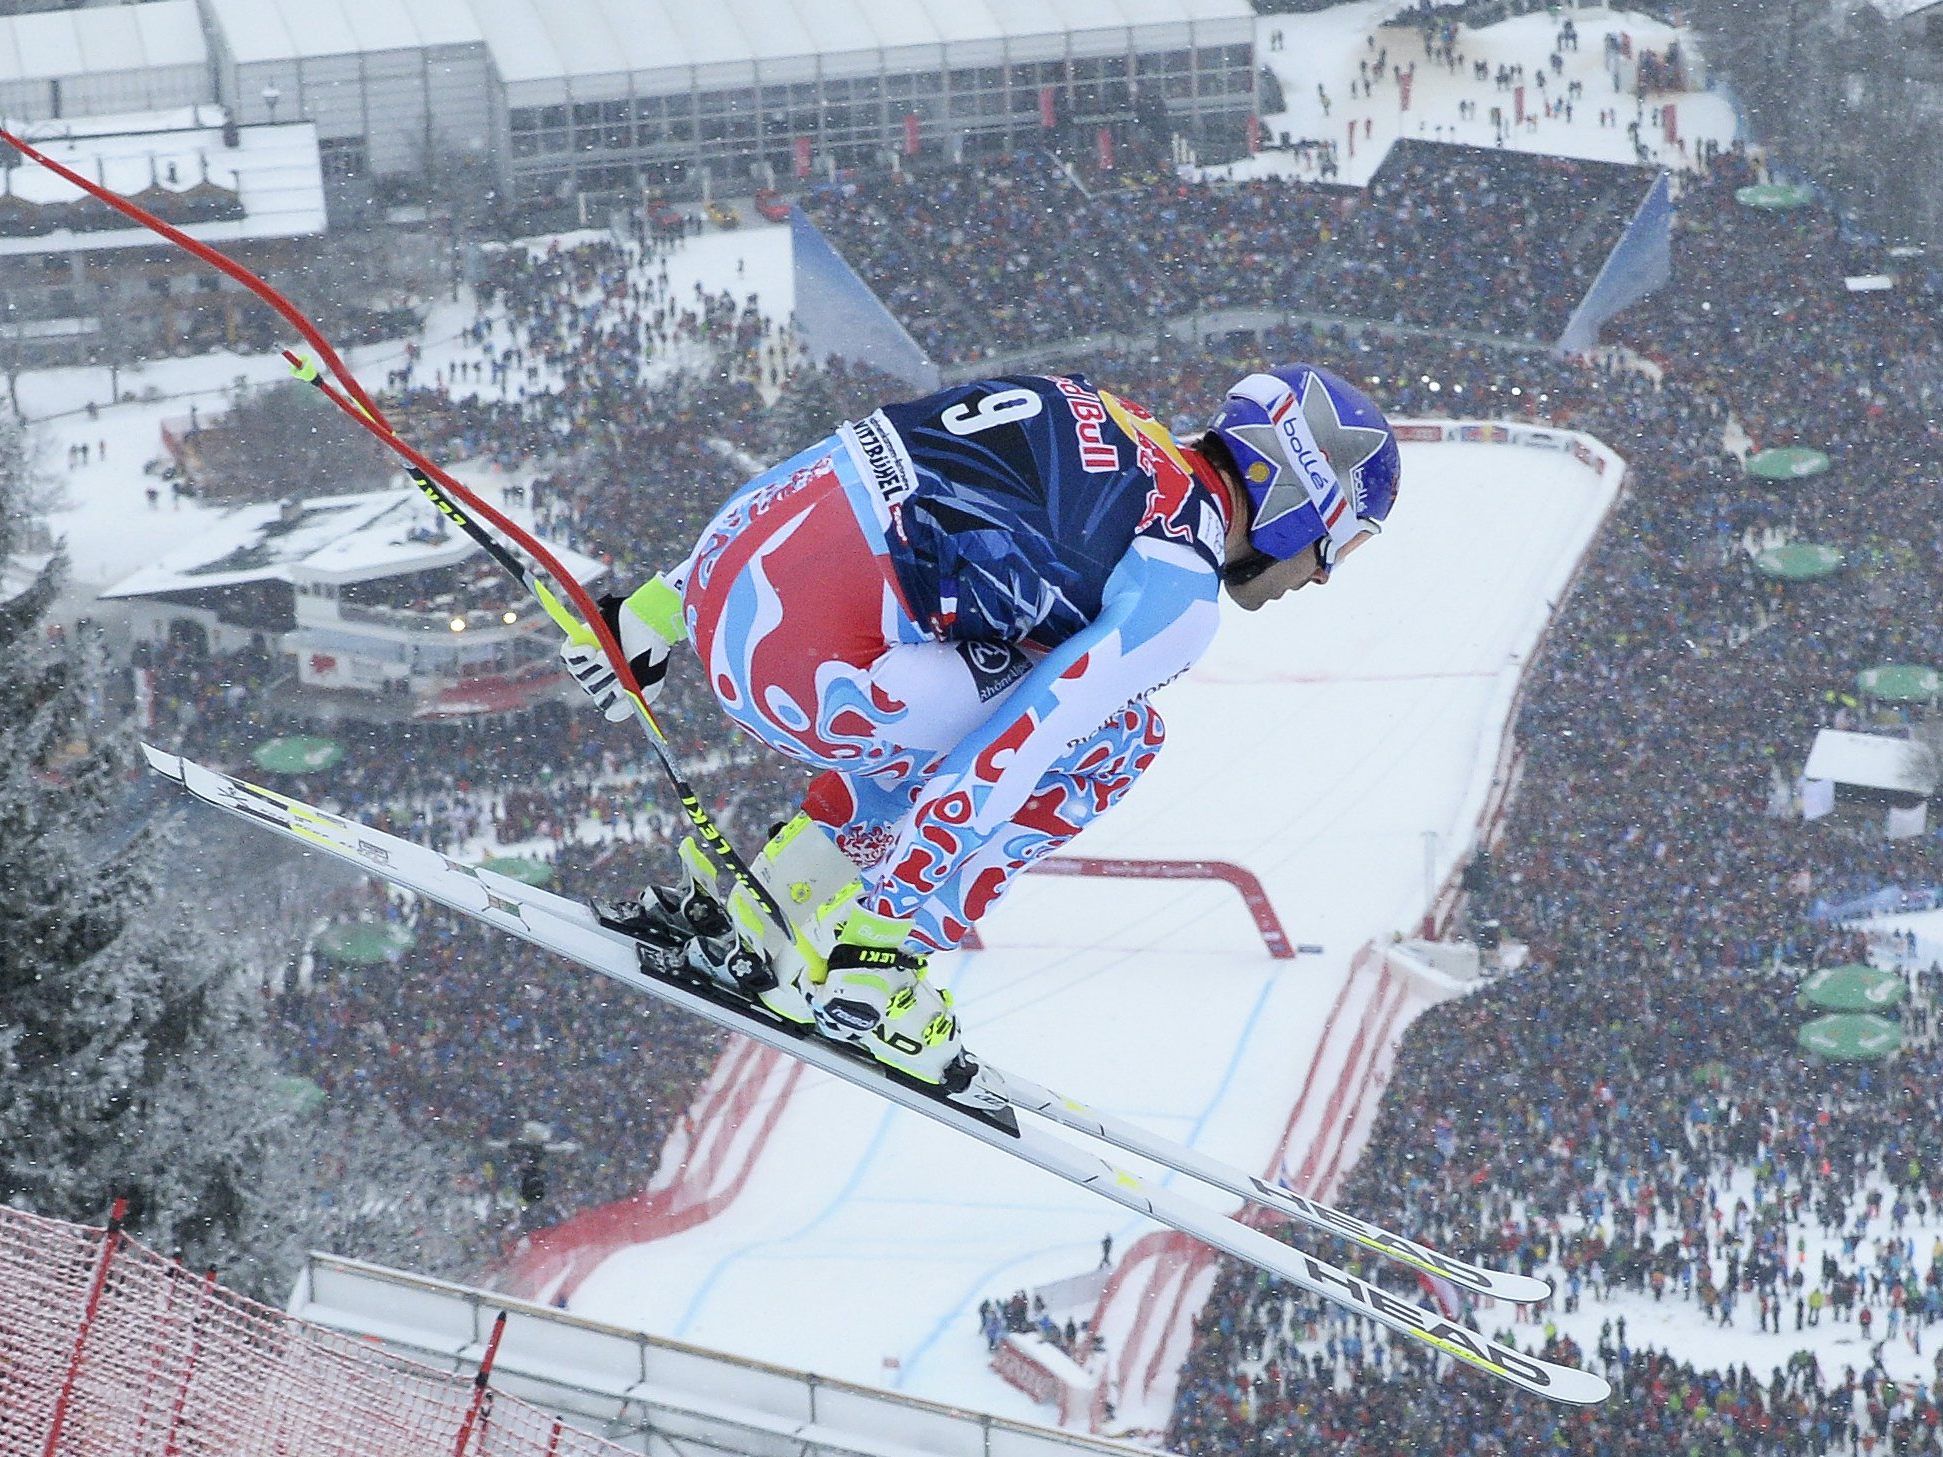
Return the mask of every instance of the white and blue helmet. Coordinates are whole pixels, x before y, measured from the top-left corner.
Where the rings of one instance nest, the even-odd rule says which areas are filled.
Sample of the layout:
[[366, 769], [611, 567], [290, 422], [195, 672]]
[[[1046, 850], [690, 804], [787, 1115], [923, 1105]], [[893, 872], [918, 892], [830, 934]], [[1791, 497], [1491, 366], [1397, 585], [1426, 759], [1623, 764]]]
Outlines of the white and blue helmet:
[[1262, 558], [1288, 560], [1315, 544], [1323, 567], [1332, 566], [1342, 548], [1359, 537], [1379, 531], [1395, 502], [1400, 476], [1400, 455], [1395, 433], [1379, 408], [1366, 394], [1331, 371], [1309, 364], [1292, 364], [1249, 375], [1232, 386], [1209, 428], [1228, 448], [1252, 504], [1249, 543]]

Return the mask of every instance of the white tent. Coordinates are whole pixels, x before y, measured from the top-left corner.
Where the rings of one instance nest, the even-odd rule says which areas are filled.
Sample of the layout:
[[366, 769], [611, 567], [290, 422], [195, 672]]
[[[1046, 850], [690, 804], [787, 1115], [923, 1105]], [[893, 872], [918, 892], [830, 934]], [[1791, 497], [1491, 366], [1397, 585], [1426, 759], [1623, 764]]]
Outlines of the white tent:
[[1893, 840], [1922, 834], [1926, 828], [1928, 800], [1939, 783], [1939, 764], [1927, 746], [1909, 738], [1826, 729], [1818, 732], [1802, 777], [1803, 818], [1813, 820], [1835, 811], [1838, 801], [1884, 812], [1884, 834]]
[[0, 113], [15, 121], [165, 110], [209, 101], [208, 50], [193, 0], [160, 0], [146, 4], [33, 13], [0, 19]]
[[1804, 771], [1804, 778], [1869, 789], [1925, 797], [1935, 792], [1939, 771], [1925, 746], [1911, 739], [1895, 736], [1824, 729], [1817, 734]]

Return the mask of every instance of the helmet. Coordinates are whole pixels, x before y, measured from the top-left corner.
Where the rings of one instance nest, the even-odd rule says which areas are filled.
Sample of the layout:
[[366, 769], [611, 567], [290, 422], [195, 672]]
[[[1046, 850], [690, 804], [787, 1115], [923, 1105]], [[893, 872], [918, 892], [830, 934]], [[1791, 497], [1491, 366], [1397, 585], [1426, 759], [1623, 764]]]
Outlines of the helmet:
[[1258, 570], [1273, 560], [1288, 560], [1318, 542], [1320, 563], [1330, 567], [1345, 544], [1378, 530], [1395, 502], [1400, 475], [1400, 455], [1395, 433], [1370, 397], [1331, 371], [1310, 364], [1292, 364], [1247, 376], [1231, 388], [1209, 428], [1227, 446], [1252, 504], [1250, 543], [1258, 554]]

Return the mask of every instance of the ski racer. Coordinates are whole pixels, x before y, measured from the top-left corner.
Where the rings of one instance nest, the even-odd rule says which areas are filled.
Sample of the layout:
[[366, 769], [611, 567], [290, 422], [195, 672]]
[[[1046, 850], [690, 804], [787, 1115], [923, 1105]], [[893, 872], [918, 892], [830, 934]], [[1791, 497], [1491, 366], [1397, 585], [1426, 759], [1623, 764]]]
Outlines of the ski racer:
[[[605, 918], [725, 986], [969, 1104], [980, 1103], [976, 1060], [965, 1051], [948, 993], [926, 981], [926, 953], [958, 946], [1017, 876], [1123, 797], [1162, 746], [1163, 725], [1148, 696], [1196, 662], [1216, 630], [1218, 587], [1246, 611], [1329, 577], [1390, 515], [1401, 467], [1394, 431], [1367, 395], [1328, 369], [1296, 363], [1249, 375], [1233, 385], [1204, 434], [1180, 441], [1141, 408], [1074, 375], [1008, 376], [959, 385], [861, 418], [737, 489], [681, 563], [601, 607], [648, 701], [660, 690], [674, 643], [690, 641], [725, 713], [756, 739], [819, 770], [798, 813], [762, 849], [753, 870], [797, 927], [779, 932], [739, 887], [723, 909], [695, 844], [684, 845], [688, 891], [652, 886], [636, 903], [596, 905]], [[589, 631], [561, 649], [568, 671], [615, 722], [636, 711]]]

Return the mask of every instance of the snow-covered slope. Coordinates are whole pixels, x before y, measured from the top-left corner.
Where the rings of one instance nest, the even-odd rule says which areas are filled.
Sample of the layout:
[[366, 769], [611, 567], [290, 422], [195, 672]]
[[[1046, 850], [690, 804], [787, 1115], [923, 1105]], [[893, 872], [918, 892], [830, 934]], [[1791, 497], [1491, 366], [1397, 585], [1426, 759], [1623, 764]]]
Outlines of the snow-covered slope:
[[[1425, 903], [1427, 839], [1439, 881], [1467, 842], [1522, 659], [1608, 502], [1610, 488], [1568, 456], [1501, 445], [1406, 445], [1406, 485], [1394, 525], [1330, 583], [1253, 615], [1231, 613], [1213, 651], [1194, 672], [1156, 697], [1170, 735], [1156, 768], [1079, 842], [1088, 854], [1232, 859], [1260, 874], [1293, 938], [1325, 949], [1289, 962], [1268, 959], [1231, 889], [1191, 882], [1028, 880], [987, 922], [987, 950], [952, 957], [939, 970], [957, 993], [970, 1044], [995, 1060], [1257, 1170], [1271, 1158], [1355, 949], [1414, 923]], [[813, 1074], [800, 1081], [739, 1199], [702, 1227], [614, 1255], [571, 1298], [576, 1313], [824, 1373], [1017, 1416], [1045, 1415], [987, 1372], [976, 1312], [981, 1299], [1093, 1268], [1109, 1231], [1122, 1251], [1148, 1227], [1102, 1202]]]

